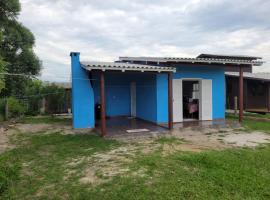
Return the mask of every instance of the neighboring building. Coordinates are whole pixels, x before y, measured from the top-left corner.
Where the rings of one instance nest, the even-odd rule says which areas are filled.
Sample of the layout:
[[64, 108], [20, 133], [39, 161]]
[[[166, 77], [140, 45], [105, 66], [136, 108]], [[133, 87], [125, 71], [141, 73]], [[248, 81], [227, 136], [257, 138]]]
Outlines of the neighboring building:
[[118, 116], [129, 116], [138, 118], [156, 124], [167, 124], [171, 130], [174, 123], [197, 120], [223, 120], [225, 116], [225, 68], [228, 67], [235, 69], [240, 68], [246, 71], [254, 65], [259, 66], [264, 62], [257, 60], [250, 60], [249, 57], [202, 54], [196, 58], [153, 57], [120, 57], [118, 61], [114, 62], [80, 62], [80, 53], [76, 52], [71, 52], [72, 74], [72, 92], [73, 128], [94, 128], [96, 120], [95, 113], [95, 106], [100, 104], [101, 108], [101, 131], [103, 135], [106, 134], [106, 120]]
[[[244, 72], [244, 110], [246, 111], [260, 113], [266, 113], [270, 112], [270, 73], [254, 73]], [[226, 105], [227, 109], [234, 109], [234, 100], [236, 96], [238, 99], [239, 84], [239, 73], [233, 72], [226, 72], [226, 86], [227, 90]]]

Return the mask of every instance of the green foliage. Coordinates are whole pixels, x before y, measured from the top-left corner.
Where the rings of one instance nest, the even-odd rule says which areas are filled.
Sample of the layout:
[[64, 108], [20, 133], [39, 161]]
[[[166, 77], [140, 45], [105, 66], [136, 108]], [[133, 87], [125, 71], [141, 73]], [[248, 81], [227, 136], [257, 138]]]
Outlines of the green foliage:
[[4, 121], [5, 111], [5, 104], [6, 100], [4, 99], [0, 99], [0, 122], [3, 121]]
[[0, 92], [1, 92], [3, 88], [4, 90], [5, 85], [4, 76], [5, 75], [1, 74], [2, 73], [6, 72], [5, 71], [6, 66], [6, 62], [3, 61], [1, 57], [0, 57]]
[[61, 112], [62, 108], [66, 102], [66, 93], [64, 88], [60, 87], [55, 84], [51, 84], [49, 85], [45, 85], [42, 90], [43, 94], [46, 94], [47, 106], [48, 104], [47, 111], [49, 113]]
[[0, 25], [0, 34], [2, 35], [2, 39], [0, 41], [0, 54], [7, 63], [6, 68], [7, 73], [19, 73], [29, 75], [29, 77], [25, 76], [9, 76], [5, 77], [5, 88], [2, 92], [2, 95], [8, 96], [12, 95], [21, 96], [23, 95], [28, 84], [31, 79], [30, 76], [34, 75], [38, 75], [41, 68], [41, 63], [33, 51], [33, 47], [35, 43], [35, 39], [31, 31], [16, 20], [20, 10], [20, 5], [18, 0], [12, 0], [10, 1], [1, 1], [0, 6], [0, 15], [2, 23]]
[[56, 113], [61, 112], [62, 108], [65, 105], [66, 101], [66, 95], [67, 95], [64, 88], [60, 87], [55, 84], [45, 83], [39, 80], [34, 80], [30, 82], [26, 88], [25, 95], [27, 97], [28, 105], [29, 103], [27, 114], [29, 114], [34, 115], [39, 113], [40, 112], [41, 102], [44, 97], [46, 100], [46, 112], [50, 114], [51, 113]]
[[13, 97], [10, 97], [7, 99], [9, 112], [9, 117], [17, 117], [23, 115], [26, 111], [26, 107], [18, 100]]
[[18, 16], [21, 9], [21, 7], [19, 1], [20, 0], [4, 0], [0, 1], [0, 21], [4, 22], [10, 20], [15, 20], [17, 16]]

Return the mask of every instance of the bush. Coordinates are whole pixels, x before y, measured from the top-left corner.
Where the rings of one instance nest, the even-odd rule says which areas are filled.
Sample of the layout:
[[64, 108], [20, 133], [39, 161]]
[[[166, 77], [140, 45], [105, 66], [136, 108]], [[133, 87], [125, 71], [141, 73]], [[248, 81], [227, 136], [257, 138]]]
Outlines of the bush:
[[1, 122], [4, 118], [5, 112], [5, 99], [0, 99], [0, 120]]
[[14, 118], [14, 117], [18, 117], [22, 115], [26, 112], [26, 107], [18, 100], [13, 97], [10, 97], [7, 99], [8, 103], [9, 113], [9, 117]]

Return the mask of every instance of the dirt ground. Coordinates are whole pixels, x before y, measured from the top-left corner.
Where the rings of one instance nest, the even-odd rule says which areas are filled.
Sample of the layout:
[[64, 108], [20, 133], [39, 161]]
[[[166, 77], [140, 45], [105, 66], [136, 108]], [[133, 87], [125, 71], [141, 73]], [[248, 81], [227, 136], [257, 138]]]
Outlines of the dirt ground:
[[[202, 128], [198, 129], [190, 128], [186, 128], [182, 129], [176, 129], [172, 131], [164, 136], [161, 136], [157, 134], [148, 135], [148, 137], [128, 137], [122, 136], [116, 139], [129, 145], [134, 143], [134, 141], [138, 145], [147, 144], [153, 142], [153, 140], [159, 137], [171, 137], [180, 139], [185, 141], [185, 143], [177, 145], [176, 149], [184, 151], [193, 151], [197, 152], [209, 149], [221, 149], [235, 147], [254, 147], [266, 143], [270, 143], [270, 135], [265, 133], [256, 131], [256, 132], [247, 133], [243, 128], [239, 128], [235, 129], [231, 128]], [[48, 134], [58, 132], [62, 134], [70, 134], [89, 133], [89, 130], [74, 130], [71, 126], [67, 125], [57, 124], [23, 124], [17, 123], [13, 124], [4, 126], [0, 126], [0, 153], [6, 150], [15, 147], [9, 142], [9, 138], [19, 133], [24, 134], [33, 134], [37, 133]]]
[[[74, 173], [83, 173], [82, 178], [79, 180], [83, 183], [89, 183], [97, 185], [117, 175], [125, 175], [144, 176], [144, 169], [138, 169], [138, 171], [130, 172], [128, 166], [136, 156], [141, 155], [148, 154], [157, 150], [161, 151], [162, 155], [168, 155], [180, 151], [184, 151], [199, 152], [212, 149], [215, 150], [220, 150], [228, 148], [250, 147], [252, 148], [266, 143], [270, 143], [270, 135], [260, 132], [255, 132], [247, 133], [244, 129], [240, 128], [235, 129], [231, 128], [224, 128], [220, 129], [214, 128], [202, 128], [200, 129], [187, 128], [183, 129], [176, 129], [163, 136], [155, 134], [151, 135], [148, 137], [121, 137], [116, 139], [124, 143], [121, 146], [104, 153], [97, 153], [91, 156], [78, 158], [67, 161], [66, 166], [66, 179], [70, 178]], [[89, 130], [73, 130], [71, 126], [56, 124], [18, 124], [9, 125], [4, 127], [0, 127], [0, 153], [15, 147], [10, 140], [17, 134], [48, 134], [58, 132], [61, 134], [72, 134], [89, 133]], [[73, 170], [76, 169], [76, 165], [79, 165], [83, 162], [87, 163], [87, 166], [83, 172], [77, 172]], [[164, 143], [159, 141], [160, 138], [166, 138]]]

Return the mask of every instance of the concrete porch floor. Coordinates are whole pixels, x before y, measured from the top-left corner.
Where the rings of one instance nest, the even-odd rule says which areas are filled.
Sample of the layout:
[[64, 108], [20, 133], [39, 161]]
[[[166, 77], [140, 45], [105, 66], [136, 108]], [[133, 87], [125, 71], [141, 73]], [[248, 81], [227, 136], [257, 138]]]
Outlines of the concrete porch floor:
[[[158, 125], [141, 119], [123, 116], [121, 117], [115, 117], [106, 119], [106, 126], [107, 134], [105, 137], [109, 138], [122, 137], [131, 137], [144, 136], [163, 135], [171, 133], [169, 132], [167, 124], [162, 125]], [[213, 121], [191, 121], [179, 123], [175, 123], [173, 131], [188, 128], [196, 130], [200, 130], [206, 128], [220, 129], [221, 128], [235, 128], [240, 127], [238, 123], [234, 121], [215, 120]], [[127, 132], [127, 130], [133, 130], [135, 129], [146, 129], [149, 131]], [[100, 131], [100, 121], [97, 121], [96, 128], [99, 133]]]
[[[139, 136], [146, 135], [150, 136], [154, 134], [165, 134], [169, 132], [169, 131], [166, 126], [160, 126], [153, 123], [140, 119], [123, 116], [119, 117], [106, 118], [106, 128], [107, 132], [106, 137], [110, 138], [122, 136]], [[137, 129], [146, 129], [149, 131], [141, 131], [129, 133], [128, 130], [134, 130]], [[97, 121], [96, 126], [99, 131], [100, 131], [100, 121]]]

